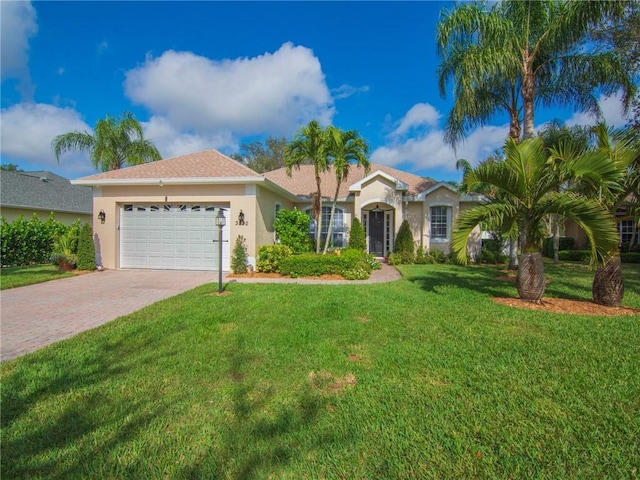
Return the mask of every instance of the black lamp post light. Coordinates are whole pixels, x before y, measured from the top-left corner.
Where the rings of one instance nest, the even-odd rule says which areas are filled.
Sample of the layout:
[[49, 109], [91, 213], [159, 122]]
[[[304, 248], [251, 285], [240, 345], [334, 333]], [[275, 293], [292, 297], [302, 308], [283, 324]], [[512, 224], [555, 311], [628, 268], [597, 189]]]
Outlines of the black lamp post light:
[[218, 294], [222, 294], [222, 263], [223, 247], [222, 249], [223, 240], [222, 236], [223, 232], [223, 228], [226, 224], [226, 218], [224, 214], [224, 209], [220, 208], [216, 217], [215, 218], [215, 224], [219, 229], [219, 236], [218, 240], [219, 246], [219, 256], [218, 254], [219, 270]]

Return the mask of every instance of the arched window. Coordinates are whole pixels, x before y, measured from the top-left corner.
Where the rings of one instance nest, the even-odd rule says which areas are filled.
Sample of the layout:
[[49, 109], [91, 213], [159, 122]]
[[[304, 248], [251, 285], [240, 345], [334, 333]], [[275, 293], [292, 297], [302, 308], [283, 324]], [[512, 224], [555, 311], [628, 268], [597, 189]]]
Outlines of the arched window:
[[[347, 246], [346, 239], [346, 226], [344, 222], [344, 210], [338, 207], [336, 207], [334, 214], [333, 228], [330, 243], [330, 247], [342, 248]], [[331, 207], [325, 206], [322, 209], [322, 217], [321, 221], [322, 225], [321, 236], [322, 246], [326, 240], [331, 213]], [[312, 209], [310, 208], [304, 211], [312, 217], [312, 220], [310, 224], [309, 233], [310, 237], [315, 241], [316, 225], [315, 219], [313, 218]]]

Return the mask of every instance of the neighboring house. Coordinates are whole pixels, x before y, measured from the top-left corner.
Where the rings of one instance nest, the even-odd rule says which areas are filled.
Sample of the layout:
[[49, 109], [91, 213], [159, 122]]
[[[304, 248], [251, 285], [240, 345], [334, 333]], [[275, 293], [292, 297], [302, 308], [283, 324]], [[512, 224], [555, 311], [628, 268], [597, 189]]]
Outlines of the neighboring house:
[[69, 225], [78, 220], [84, 223], [92, 221], [92, 193], [91, 188], [72, 185], [68, 179], [46, 171], [17, 172], [13, 171], [0, 171], [0, 213], [8, 222], [12, 222], [22, 215], [28, 221], [35, 213], [42, 221], [46, 221], [52, 212], [55, 214], [55, 219]]
[[[215, 225], [215, 217], [222, 208], [227, 220], [223, 232], [223, 269], [229, 271], [231, 250], [237, 236], [242, 235], [246, 240], [248, 255], [254, 259], [259, 246], [275, 242], [273, 224], [277, 210], [295, 208], [310, 212], [315, 184], [313, 166], [303, 165], [288, 177], [284, 169], [260, 174], [214, 150], [201, 152], [103, 173], [72, 181], [74, 185], [92, 186], [94, 193], [94, 230], [98, 239], [98, 250], [105, 268], [139, 268], [217, 270], [218, 229]], [[368, 250], [377, 256], [383, 256], [393, 249], [395, 235], [403, 219], [407, 219], [411, 224], [416, 244], [448, 251], [453, 221], [457, 214], [479, 199], [466, 195], [460, 196], [452, 186], [374, 163], [368, 175], [360, 168], [352, 167], [348, 180], [341, 187], [334, 223], [333, 246], [347, 246], [349, 228], [354, 217], [360, 218], [367, 234]], [[336, 183], [335, 175], [330, 171], [321, 175], [324, 202], [322, 230], [325, 234]], [[479, 228], [470, 243], [471, 254], [477, 253], [481, 244]], [[104, 223], [97, 218], [104, 211]]]
[[[631, 194], [616, 211], [615, 218], [619, 236], [620, 245], [636, 245], [640, 244], [640, 218], [638, 209], [633, 207], [638, 204], [638, 199]], [[585, 232], [572, 220], [565, 221], [565, 229], [564, 236], [573, 238], [575, 242], [575, 248], [580, 249], [586, 249], [588, 246], [588, 241]]]

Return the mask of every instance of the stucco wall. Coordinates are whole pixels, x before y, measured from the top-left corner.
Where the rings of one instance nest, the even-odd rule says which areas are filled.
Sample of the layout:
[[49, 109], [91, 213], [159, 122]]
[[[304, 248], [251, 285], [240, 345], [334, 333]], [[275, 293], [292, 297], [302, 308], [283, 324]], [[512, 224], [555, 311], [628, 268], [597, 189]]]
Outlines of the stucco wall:
[[189, 185], [185, 186], [171, 185], [153, 185], [149, 186], [118, 186], [94, 188], [94, 212], [105, 211], [106, 222], [102, 225], [95, 214], [93, 220], [94, 236], [98, 253], [105, 268], [119, 268], [119, 232], [118, 227], [120, 208], [121, 204], [134, 203], [162, 204], [189, 203], [216, 204], [228, 209], [226, 213], [227, 223], [230, 227], [230, 245], [232, 250], [237, 235], [241, 234], [245, 236], [249, 256], [255, 256], [256, 241], [255, 228], [238, 226], [236, 222], [241, 209], [245, 215], [245, 218], [251, 222], [255, 221], [257, 208], [256, 203], [255, 186], [235, 185]]
[[[10, 223], [14, 221], [21, 215], [28, 221], [33, 216], [34, 212], [40, 220], [44, 222], [48, 219], [51, 212], [47, 211], [7, 207], [3, 207], [0, 211], [0, 215], [4, 217], [6, 221]], [[82, 223], [91, 223], [92, 219], [90, 214], [69, 213], [63, 212], [55, 212], [55, 220], [59, 221], [66, 225], [70, 225], [78, 220]]]
[[257, 253], [257, 248], [263, 245], [270, 245], [274, 243], [275, 238], [273, 226], [276, 210], [276, 204], [280, 205], [282, 209], [293, 209], [293, 203], [280, 195], [263, 187], [258, 187], [257, 194], [257, 209], [254, 229], [256, 233], [256, 242], [255, 253], [249, 255], [255, 257]]
[[[411, 230], [416, 248], [420, 247], [423, 241], [423, 233], [425, 226], [424, 204], [421, 202], [413, 202], [406, 204], [406, 218], [410, 224]], [[396, 220], [396, 234], [401, 222], [397, 221]]]
[[[480, 227], [476, 226], [472, 231], [467, 244], [467, 253], [472, 260], [479, 253], [481, 249], [482, 239], [482, 232]], [[459, 210], [460, 213], [472, 207], [475, 204], [468, 202], [461, 202]]]

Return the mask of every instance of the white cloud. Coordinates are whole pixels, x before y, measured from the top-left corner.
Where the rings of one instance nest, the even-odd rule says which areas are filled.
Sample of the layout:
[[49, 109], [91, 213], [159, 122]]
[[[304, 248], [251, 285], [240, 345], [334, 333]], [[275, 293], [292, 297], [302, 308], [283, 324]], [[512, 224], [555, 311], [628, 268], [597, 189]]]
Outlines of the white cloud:
[[166, 118], [154, 116], [147, 122], [141, 122], [144, 132], [145, 138], [152, 141], [160, 152], [163, 158], [167, 158], [200, 151], [213, 148], [220, 150], [237, 150], [238, 146], [237, 142], [232, 135], [228, 132], [208, 134], [190, 133], [181, 132], [174, 127]]
[[331, 92], [334, 99], [342, 99], [347, 98], [356, 94], [369, 92], [370, 87], [366, 85], [361, 87], [356, 87], [346, 84], [344, 84], [339, 87], [332, 89]]
[[[619, 93], [608, 97], [602, 96], [599, 97], [598, 102], [602, 111], [602, 115], [608, 126], [621, 127], [627, 124], [629, 119], [623, 115], [622, 108], [621, 93]], [[598, 119], [594, 116], [585, 112], [576, 112], [564, 123], [570, 127], [576, 125], [591, 126], [597, 123]]]
[[432, 127], [437, 126], [441, 115], [433, 106], [427, 103], [418, 103], [413, 106], [398, 123], [398, 125], [391, 135], [394, 136], [401, 136], [405, 134], [410, 130], [420, 127]]
[[46, 104], [20, 103], [1, 111], [2, 123], [0, 149], [0, 154], [15, 160], [19, 165], [25, 169], [24, 162], [37, 164], [39, 169], [54, 169], [68, 175], [77, 176], [93, 172], [90, 162], [86, 154], [70, 153], [62, 155], [60, 159], [60, 164], [56, 161], [51, 148], [51, 142], [55, 136], [72, 131], [87, 131], [91, 132], [91, 128], [81, 119], [78, 112], [69, 108], [61, 108]]
[[[371, 156], [371, 161], [390, 166], [397, 166], [401, 164], [408, 164], [416, 171], [428, 169], [439, 168], [451, 171], [455, 170], [456, 159], [466, 158], [473, 166], [492, 153], [497, 148], [502, 147], [508, 134], [508, 125], [481, 127], [471, 132], [455, 151], [444, 140], [444, 132], [438, 128], [438, 121], [442, 116], [432, 105], [420, 103], [413, 106], [401, 120], [397, 122], [398, 126], [392, 133], [388, 144], [375, 150]], [[424, 127], [416, 131], [409, 133], [417, 127]]]
[[232, 134], [246, 135], [257, 134], [290, 135], [300, 126], [315, 118], [325, 125], [330, 124], [334, 113], [333, 100], [326, 84], [319, 60], [310, 49], [285, 42], [278, 51], [251, 58], [228, 59], [217, 61], [188, 52], [167, 51], [157, 58], [148, 57], [142, 65], [127, 72], [124, 85], [126, 94], [133, 102], [146, 106], [154, 115], [165, 118], [177, 131], [192, 131], [198, 134]]
[[19, 88], [25, 101], [30, 101], [33, 96], [33, 87], [28, 67], [28, 61], [29, 39], [36, 34], [38, 29], [35, 10], [29, 1], [0, 1], [0, 14], [1, 26], [0, 53], [2, 60], [0, 64], [1, 77], [3, 81], [8, 78], [15, 78], [20, 81]]

